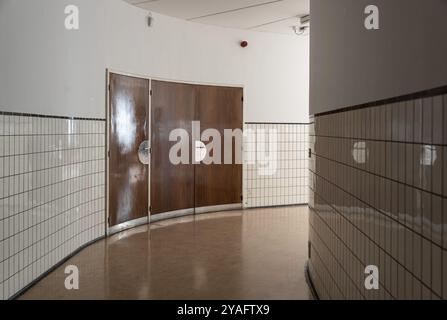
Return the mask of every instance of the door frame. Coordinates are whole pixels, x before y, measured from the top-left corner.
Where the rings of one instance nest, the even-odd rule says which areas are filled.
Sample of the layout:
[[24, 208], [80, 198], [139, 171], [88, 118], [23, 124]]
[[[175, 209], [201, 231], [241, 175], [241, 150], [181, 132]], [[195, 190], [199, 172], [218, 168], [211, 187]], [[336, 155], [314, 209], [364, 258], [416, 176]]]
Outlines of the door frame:
[[[130, 221], [111, 227], [109, 225], [109, 183], [110, 185], [109, 173], [110, 129], [111, 122], [110, 119], [110, 74], [139, 78], [149, 81], [149, 106], [148, 119], [149, 141], [152, 139], [152, 131], [151, 120], [152, 110], [151, 106], [152, 100], [151, 96], [152, 86], [152, 81], [159, 81], [185, 84], [224, 87], [239, 88], [243, 89], [243, 95], [242, 128], [244, 131], [246, 127], [245, 122], [246, 107], [245, 90], [245, 85], [241, 84], [229, 84], [182, 80], [177, 80], [152, 76], [145, 74], [132, 73], [112, 68], [106, 68], [106, 85], [105, 89], [106, 95], [106, 138], [105, 157], [106, 161], [105, 166], [105, 234], [108, 236], [128, 229], [158, 221], [195, 214], [241, 209], [244, 209], [245, 193], [245, 175], [246, 171], [245, 162], [244, 145], [242, 145], [242, 184], [243, 201], [241, 205], [231, 205], [214, 206], [202, 208], [196, 208], [163, 213], [152, 216], [149, 210], [147, 217]], [[151, 208], [151, 165], [149, 163], [148, 174], [148, 207]], [[150, 163], [152, 159], [150, 153]]]

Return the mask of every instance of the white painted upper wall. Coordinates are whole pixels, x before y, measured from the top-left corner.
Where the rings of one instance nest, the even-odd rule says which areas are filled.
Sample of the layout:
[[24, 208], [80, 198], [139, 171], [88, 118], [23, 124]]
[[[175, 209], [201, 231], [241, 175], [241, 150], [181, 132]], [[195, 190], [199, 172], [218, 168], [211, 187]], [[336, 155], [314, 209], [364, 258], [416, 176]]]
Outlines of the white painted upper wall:
[[[105, 117], [105, 90], [106, 68], [132, 73], [173, 80], [245, 86], [245, 122], [308, 122], [309, 60], [309, 38], [244, 31], [203, 25], [154, 14], [155, 24], [151, 29], [146, 26], [146, 12], [119, 0], [0, 0], [0, 110], [80, 117]], [[80, 10], [80, 31], [67, 31], [64, 27], [64, 7], [69, 4], [76, 4]], [[250, 46], [243, 50], [239, 45], [240, 40], [247, 40]]]
[[298, 17], [309, 14], [309, 0], [281, 0], [277, 1], [255, 0], [168, 0], [156, 1], [124, 0], [141, 8], [169, 16], [191, 21], [212, 25], [231, 28], [244, 29], [253, 31], [270, 32], [290, 35], [294, 34], [293, 26], [300, 26], [300, 20]]
[[[311, 0], [311, 70], [310, 113], [315, 114], [413, 93], [447, 85], [447, 0], [374, 0]], [[363, 26], [366, 17], [364, 13], [366, 6], [376, 4], [379, 9], [380, 30], [369, 31]]]

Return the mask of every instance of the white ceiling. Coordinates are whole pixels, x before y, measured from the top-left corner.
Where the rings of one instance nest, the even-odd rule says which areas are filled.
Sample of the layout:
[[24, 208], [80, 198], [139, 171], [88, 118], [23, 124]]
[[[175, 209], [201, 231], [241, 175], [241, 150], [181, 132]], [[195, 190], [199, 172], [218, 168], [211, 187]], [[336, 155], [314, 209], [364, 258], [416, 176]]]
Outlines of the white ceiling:
[[226, 27], [244, 29], [265, 32], [269, 32], [287, 34], [293, 34], [293, 26], [299, 25], [299, 21], [297, 17], [309, 14], [309, 0], [146, 0], [124, 0], [144, 9], [162, 14], [196, 22]]

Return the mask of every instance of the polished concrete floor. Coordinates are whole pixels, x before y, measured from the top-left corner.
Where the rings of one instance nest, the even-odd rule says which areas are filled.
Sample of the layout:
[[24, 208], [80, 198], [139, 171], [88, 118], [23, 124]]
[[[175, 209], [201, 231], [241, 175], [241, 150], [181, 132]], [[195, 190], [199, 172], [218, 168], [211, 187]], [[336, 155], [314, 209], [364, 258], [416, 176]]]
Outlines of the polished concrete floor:
[[[19, 298], [24, 299], [190, 299], [310, 299], [311, 295], [305, 280], [304, 266], [307, 258], [308, 224], [308, 207], [288, 207], [286, 208], [259, 209], [209, 214], [160, 222], [126, 231], [96, 243], [85, 249], [34, 286]], [[68, 291], [65, 287], [65, 268], [68, 264], [79, 267], [79, 290]]]

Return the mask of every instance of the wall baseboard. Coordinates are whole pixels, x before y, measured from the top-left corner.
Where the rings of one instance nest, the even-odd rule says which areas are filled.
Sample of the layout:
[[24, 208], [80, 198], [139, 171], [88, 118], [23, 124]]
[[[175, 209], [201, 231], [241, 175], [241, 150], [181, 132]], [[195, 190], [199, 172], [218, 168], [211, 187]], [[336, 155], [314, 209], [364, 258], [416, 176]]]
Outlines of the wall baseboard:
[[320, 300], [319, 296], [317, 292], [313, 282], [311, 276], [309, 269], [309, 262], [308, 260], [305, 264], [305, 271], [304, 269], [306, 281], [309, 287], [314, 300]]

